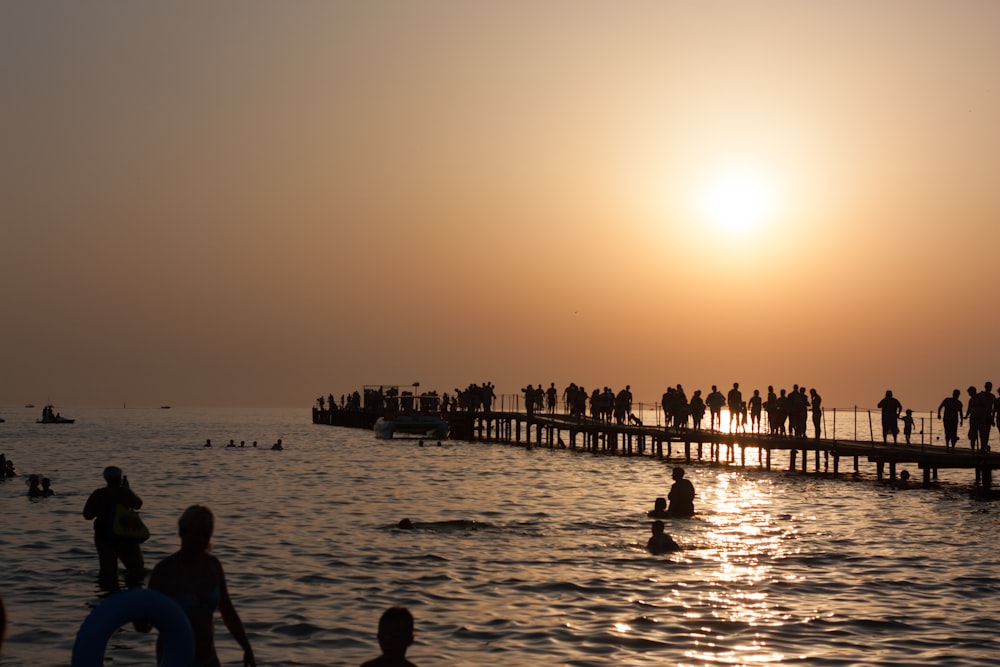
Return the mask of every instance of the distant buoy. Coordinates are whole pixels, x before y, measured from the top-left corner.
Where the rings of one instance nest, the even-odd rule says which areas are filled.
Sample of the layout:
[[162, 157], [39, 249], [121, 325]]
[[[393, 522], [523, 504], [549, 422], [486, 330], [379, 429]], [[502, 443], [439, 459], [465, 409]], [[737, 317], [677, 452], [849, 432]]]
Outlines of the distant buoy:
[[190, 667], [194, 660], [194, 636], [188, 618], [178, 604], [159, 591], [144, 589], [131, 589], [110, 595], [91, 611], [80, 627], [72, 651], [71, 667], [103, 667], [106, 646], [111, 636], [124, 624], [138, 620], [147, 620], [160, 631], [164, 652], [158, 667]]

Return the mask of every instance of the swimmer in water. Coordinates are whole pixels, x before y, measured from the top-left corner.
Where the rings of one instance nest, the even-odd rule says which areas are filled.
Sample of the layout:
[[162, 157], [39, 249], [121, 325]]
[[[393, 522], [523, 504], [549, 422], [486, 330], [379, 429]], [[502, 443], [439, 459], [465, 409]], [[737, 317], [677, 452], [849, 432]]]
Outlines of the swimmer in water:
[[647, 517], [659, 519], [666, 518], [670, 516], [667, 511], [667, 502], [665, 498], [661, 497], [657, 497], [654, 502], [654, 508], [647, 513]]
[[411, 520], [407, 518], [402, 518], [397, 525], [397, 528], [404, 530], [410, 530], [414, 529], [414, 525]]
[[652, 534], [647, 543], [646, 550], [655, 555], [677, 551], [682, 548], [674, 541], [670, 535], [664, 532], [665, 525], [662, 521], [657, 520], [652, 523], [651, 528]]
[[667, 511], [670, 517], [690, 517], [695, 513], [693, 502], [695, 495], [695, 490], [693, 484], [688, 480], [684, 478], [685, 472], [683, 468], [679, 467], [675, 467], [672, 472], [672, 477], [674, 481], [668, 495], [670, 505]]
[[36, 474], [29, 475], [29, 488], [27, 494], [29, 498], [36, 498], [43, 497], [44, 493], [40, 486], [40, 477]]
[[382, 654], [377, 658], [363, 663], [361, 667], [416, 667], [413, 663], [406, 659], [405, 655], [408, 648], [412, 645], [414, 636], [414, 620], [412, 614], [405, 607], [391, 607], [383, 613], [379, 621], [377, 637]]

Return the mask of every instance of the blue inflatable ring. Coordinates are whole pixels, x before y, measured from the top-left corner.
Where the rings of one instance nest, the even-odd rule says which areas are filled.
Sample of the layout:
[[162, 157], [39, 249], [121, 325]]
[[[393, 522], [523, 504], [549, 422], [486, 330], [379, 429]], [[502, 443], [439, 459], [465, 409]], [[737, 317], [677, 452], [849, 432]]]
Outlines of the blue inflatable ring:
[[137, 620], [150, 621], [162, 635], [164, 652], [158, 667], [191, 667], [194, 660], [194, 636], [188, 618], [178, 604], [161, 592], [147, 589], [132, 589], [112, 594], [92, 610], [79, 629], [72, 651], [71, 667], [103, 667], [105, 648], [112, 635], [125, 624]]

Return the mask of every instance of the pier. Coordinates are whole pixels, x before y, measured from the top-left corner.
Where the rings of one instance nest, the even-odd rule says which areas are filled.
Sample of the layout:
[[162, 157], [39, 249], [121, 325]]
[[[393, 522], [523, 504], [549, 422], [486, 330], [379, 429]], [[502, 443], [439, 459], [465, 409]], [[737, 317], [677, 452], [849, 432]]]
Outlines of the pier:
[[[513, 446], [559, 448], [584, 453], [627, 456], [647, 456], [667, 461], [748, 467], [770, 470], [778, 452], [786, 454], [788, 471], [801, 473], [860, 474], [862, 461], [873, 466], [877, 480], [895, 482], [899, 465], [912, 464], [922, 471], [922, 485], [928, 487], [937, 481], [939, 469], [972, 470], [970, 482], [979, 487], [987, 497], [992, 496], [992, 471], [1000, 467], [1000, 453], [975, 451], [922, 443], [900, 444], [830, 438], [797, 438], [761, 433], [723, 431], [608, 422], [592, 418], [553, 413], [527, 413], [518, 411], [480, 412], [454, 411], [443, 415], [451, 424], [450, 439], [508, 444]], [[339, 410], [329, 411], [313, 408], [313, 423], [370, 429], [376, 417], [369, 413]]]

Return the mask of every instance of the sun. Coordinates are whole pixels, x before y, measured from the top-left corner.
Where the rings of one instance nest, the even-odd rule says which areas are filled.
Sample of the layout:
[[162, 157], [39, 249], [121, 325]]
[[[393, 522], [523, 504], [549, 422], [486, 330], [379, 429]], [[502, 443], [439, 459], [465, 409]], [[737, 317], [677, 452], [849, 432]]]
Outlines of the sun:
[[764, 178], [745, 171], [732, 170], [718, 175], [707, 183], [701, 193], [700, 202], [700, 211], [718, 230], [731, 234], [745, 234], [755, 230], [772, 216], [775, 210], [775, 195], [773, 189]]

